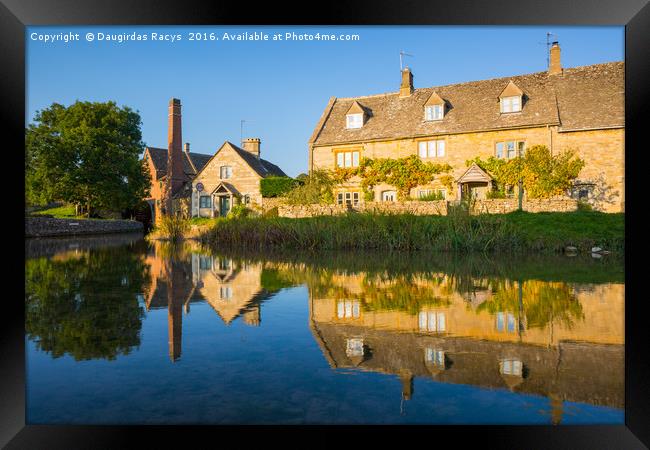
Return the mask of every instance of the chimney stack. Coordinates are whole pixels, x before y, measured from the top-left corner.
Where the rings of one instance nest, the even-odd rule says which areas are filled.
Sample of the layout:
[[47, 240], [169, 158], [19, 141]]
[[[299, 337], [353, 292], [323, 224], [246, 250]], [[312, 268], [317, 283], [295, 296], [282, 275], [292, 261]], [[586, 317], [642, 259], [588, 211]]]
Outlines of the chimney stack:
[[170, 196], [177, 192], [182, 186], [185, 179], [183, 169], [182, 140], [181, 121], [181, 104], [179, 99], [172, 98], [169, 102], [168, 125], [168, 156], [167, 171], [166, 175], [171, 189], [169, 193]]
[[550, 62], [548, 72], [550, 75], [561, 74], [562, 72], [561, 62], [560, 55], [560, 49], [559, 45], [557, 41], [554, 41], [550, 49]]
[[408, 97], [412, 94], [414, 89], [413, 86], [413, 76], [409, 68], [407, 67], [402, 70], [402, 76], [401, 81], [400, 92], [399, 97]]
[[242, 141], [243, 149], [254, 155], [259, 159], [260, 157], [260, 150], [261, 140], [258, 138], [247, 138]]
[[185, 153], [189, 154], [190, 152], [190, 143], [185, 143], [184, 145], [184, 149]]

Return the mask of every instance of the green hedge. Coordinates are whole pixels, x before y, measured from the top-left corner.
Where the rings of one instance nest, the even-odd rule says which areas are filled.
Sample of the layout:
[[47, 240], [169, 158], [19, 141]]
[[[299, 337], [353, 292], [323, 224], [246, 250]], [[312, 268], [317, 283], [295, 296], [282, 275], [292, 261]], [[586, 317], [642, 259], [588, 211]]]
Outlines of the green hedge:
[[262, 197], [267, 198], [281, 196], [295, 187], [298, 183], [298, 181], [289, 177], [280, 177], [275, 176], [264, 178], [260, 181], [260, 188]]

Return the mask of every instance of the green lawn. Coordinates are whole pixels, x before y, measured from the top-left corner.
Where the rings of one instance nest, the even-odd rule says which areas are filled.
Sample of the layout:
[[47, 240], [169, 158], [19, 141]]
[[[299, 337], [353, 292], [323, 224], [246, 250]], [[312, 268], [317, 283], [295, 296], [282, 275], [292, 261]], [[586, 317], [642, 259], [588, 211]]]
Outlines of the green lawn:
[[50, 215], [56, 218], [63, 218], [84, 219], [85, 217], [75, 215], [75, 209], [74, 205], [65, 205], [63, 206], [57, 207], [38, 211], [33, 213], [33, 215]]

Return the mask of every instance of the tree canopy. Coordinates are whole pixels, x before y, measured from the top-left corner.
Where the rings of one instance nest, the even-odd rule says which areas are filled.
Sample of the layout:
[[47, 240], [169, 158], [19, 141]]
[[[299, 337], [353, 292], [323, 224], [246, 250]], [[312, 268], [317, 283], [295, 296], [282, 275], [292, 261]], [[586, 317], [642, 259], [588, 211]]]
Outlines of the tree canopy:
[[67, 107], [54, 102], [50, 107], [36, 113], [34, 120], [26, 129], [26, 201], [31, 204], [42, 204], [53, 201], [63, 201], [86, 206], [90, 209], [100, 208], [114, 210], [121, 210], [132, 207], [148, 195], [150, 180], [148, 169], [140, 159], [144, 144], [141, 139], [141, 119], [139, 114], [128, 107], [118, 107], [115, 102], [77, 102]]
[[497, 185], [498, 189], [502, 190], [507, 186], [516, 186], [521, 178], [525, 190], [530, 198], [547, 198], [564, 194], [572, 187], [574, 181], [578, 176], [585, 163], [582, 159], [576, 157], [572, 149], [553, 155], [546, 146], [536, 145], [526, 150], [525, 155], [506, 160], [493, 157], [483, 160], [479, 157], [467, 162], [468, 167], [473, 162], [483, 169], [490, 173]]

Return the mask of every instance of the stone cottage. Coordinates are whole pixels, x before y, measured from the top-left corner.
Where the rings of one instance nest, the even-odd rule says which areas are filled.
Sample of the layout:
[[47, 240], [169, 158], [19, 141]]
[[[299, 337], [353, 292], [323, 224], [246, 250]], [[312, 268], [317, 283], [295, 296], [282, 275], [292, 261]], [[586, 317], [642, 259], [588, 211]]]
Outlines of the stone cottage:
[[[451, 189], [436, 179], [431, 184], [412, 189], [409, 197], [416, 198], [436, 193], [453, 202], [469, 192], [483, 199], [492, 185], [491, 175], [475, 167], [467, 167], [466, 161], [479, 157], [485, 159], [491, 156], [508, 159], [524, 153], [529, 146], [544, 145], [554, 153], [572, 148], [586, 163], [567, 198], [587, 200], [596, 209], [609, 212], [624, 212], [624, 62], [615, 62], [563, 69], [561, 65], [559, 44], [555, 41], [550, 50], [550, 63], [547, 71], [524, 75], [424, 88], [414, 88], [412, 72], [407, 67], [402, 72], [399, 92], [350, 98], [331, 98], [314, 130], [309, 142], [309, 170], [357, 167], [362, 158], [400, 158], [416, 154], [424, 161], [450, 164], [453, 168]], [[365, 201], [359, 177], [354, 177], [334, 189], [337, 203], [355, 204]], [[377, 185], [371, 193], [375, 201], [396, 201], [398, 189], [389, 185]]]
[[241, 202], [246, 204], [261, 203], [259, 180], [267, 176], [287, 176], [279, 167], [260, 157], [261, 140], [257, 138], [244, 139], [243, 149], [229, 142], [225, 142], [214, 155], [190, 152], [190, 144], [182, 142], [182, 121], [180, 100], [172, 98], [169, 103], [168, 116], [168, 148], [145, 147], [143, 158], [149, 169], [151, 177], [150, 196], [144, 200], [150, 203], [153, 221], [165, 213], [179, 214], [187, 217], [192, 216], [213, 217], [228, 214], [233, 204]]

